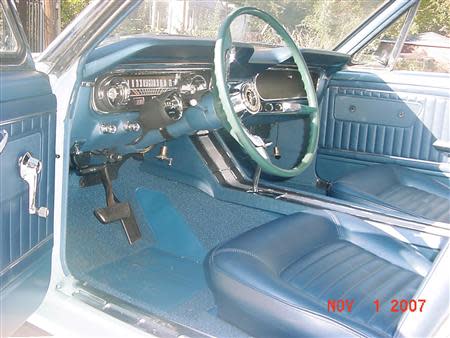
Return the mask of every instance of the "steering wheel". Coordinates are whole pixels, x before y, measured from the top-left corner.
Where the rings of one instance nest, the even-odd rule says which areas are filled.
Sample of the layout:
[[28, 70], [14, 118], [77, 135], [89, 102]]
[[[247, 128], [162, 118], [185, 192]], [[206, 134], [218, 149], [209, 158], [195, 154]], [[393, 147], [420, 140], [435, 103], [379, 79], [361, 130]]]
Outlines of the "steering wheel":
[[[214, 94], [216, 111], [224, 127], [243, 149], [261, 168], [262, 172], [282, 177], [293, 177], [298, 175], [306, 169], [312, 162], [317, 148], [319, 125], [319, 118], [316, 92], [305, 61], [294, 41], [289, 34], [276, 19], [264, 11], [251, 7], [242, 7], [231, 13], [225, 20], [220, 27], [214, 51]], [[280, 115], [298, 118], [309, 118], [310, 123], [307, 148], [304, 156], [300, 158], [295, 166], [289, 169], [283, 168], [272, 163], [266, 150], [266, 146], [262, 138], [253, 134], [246, 128], [237, 112], [231, 98], [229, 85], [227, 80], [229, 66], [227, 58], [232, 48], [230, 28], [233, 21], [241, 15], [250, 15], [261, 19], [278, 33], [290, 51], [301, 77], [307, 96], [308, 105], [296, 104], [294, 109], [281, 112], [270, 112], [272, 116]], [[252, 112], [257, 116], [258, 112]]]

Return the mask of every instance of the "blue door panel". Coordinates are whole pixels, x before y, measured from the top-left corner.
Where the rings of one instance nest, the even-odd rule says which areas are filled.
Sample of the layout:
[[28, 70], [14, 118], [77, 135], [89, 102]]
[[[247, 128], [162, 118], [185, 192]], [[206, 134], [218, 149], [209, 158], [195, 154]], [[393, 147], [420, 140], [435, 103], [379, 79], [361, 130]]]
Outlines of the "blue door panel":
[[[410, 84], [406, 83], [413, 79], [409, 73], [389, 74], [388, 79], [370, 73], [340, 72], [331, 79], [322, 107], [321, 129], [316, 170], [321, 178], [332, 181], [362, 166], [374, 163], [394, 163], [421, 170], [427, 174], [444, 178], [443, 172], [450, 172], [448, 164], [448, 153], [436, 149], [433, 145], [436, 140], [450, 141], [450, 94], [445, 81], [449, 77], [429, 74], [423, 75], [423, 81], [417, 81], [422, 78], [416, 72], [414, 78], [415, 82]], [[434, 77], [434, 81], [430, 81], [430, 77]]]
[[[30, 251], [19, 261], [12, 267], [15, 272], [2, 275], [1, 280], [2, 287], [0, 301], [2, 306], [1, 327], [2, 336], [6, 336], [22, 325], [24, 321], [30, 314], [34, 312], [41, 303], [48, 287], [51, 267], [51, 248], [53, 243], [51, 235], [47, 240], [41, 241], [39, 246]], [[24, 317], [24, 313], [29, 315]]]
[[21, 100], [25, 98], [36, 97], [40, 96], [44, 97], [47, 95], [52, 95], [52, 92], [48, 78], [41, 73], [35, 70], [22, 70], [18, 71], [2, 71], [2, 89], [0, 92], [0, 102], [4, 103], [10, 101]]
[[[1, 72], [0, 130], [8, 133], [8, 141], [0, 157], [0, 284], [1, 288], [0, 301], [2, 305], [1, 334], [7, 335], [14, 331], [39, 305], [47, 291], [50, 275], [51, 251], [53, 240], [53, 218], [55, 141], [56, 101], [51, 89], [47, 75], [36, 71], [19, 70]], [[38, 186], [37, 205], [49, 207], [50, 212], [47, 218], [29, 214], [28, 205], [29, 188], [26, 182], [22, 180], [19, 173], [18, 158], [30, 151], [34, 157], [42, 161], [43, 165]]]

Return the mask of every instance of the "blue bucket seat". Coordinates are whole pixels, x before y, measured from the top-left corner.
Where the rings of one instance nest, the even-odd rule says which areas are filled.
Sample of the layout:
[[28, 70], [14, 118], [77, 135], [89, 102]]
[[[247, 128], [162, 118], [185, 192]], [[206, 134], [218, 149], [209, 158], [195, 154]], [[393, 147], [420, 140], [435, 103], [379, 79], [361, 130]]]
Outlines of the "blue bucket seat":
[[396, 165], [373, 165], [356, 171], [339, 179], [332, 183], [328, 192], [330, 196], [360, 204], [383, 211], [387, 210], [407, 213], [414, 216], [436, 221], [450, 223], [450, 185], [446, 185], [430, 177], [409, 169]]
[[[313, 213], [299, 213], [283, 217], [253, 229], [212, 250], [207, 261], [207, 278], [215, 299], [220, 317], [256, 337], [318, 337], [368, 336], [389, 337], [396, 334], [403, 313], [390, 311], [392, 298], [412, 299], [431, 266], [430, 261], [412, 247], [389, 236], [362, 220], [343, 214], [317, 211]], [[347, 301], [347, 310], [340, 312], [328, 304], [338, 300]], [[379, 300], [381, 305], [379, 312], [375, 310], [374, 300]]]

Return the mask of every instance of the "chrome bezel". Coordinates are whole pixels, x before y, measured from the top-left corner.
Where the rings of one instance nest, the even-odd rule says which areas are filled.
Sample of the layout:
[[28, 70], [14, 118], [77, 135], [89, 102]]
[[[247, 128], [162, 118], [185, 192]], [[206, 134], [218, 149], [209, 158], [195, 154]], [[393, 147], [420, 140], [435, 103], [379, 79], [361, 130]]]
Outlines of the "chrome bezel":
[[[169, 119], [173, 121], [177, 121], [181, 119], [183, 115], [183, 104], [181, 96], [177, 93], [174, 93], [170, 95], [164, 100], [164, 109], [166, 114]], [[179, 116], [176, 118], [171, 117], [167, 111], [166, 103], [168, 100], [172, 101], [172, 100], [176, 101], [176, 108], [173, 109], [179, 109]]]
[[[250, 114], [254, 114], [258, 113], [261, 109], [262, 105], [261, 102], [261, 98], [257, 90], [254, 82], [244, 82], [241, 87], [240, 94], [242, 101], [242, 102], [246, 108], [246, 109]], [[249, 93], [249, 92], [253, 94], [256, 100], [254, 104], [249, 101], [247, 95], [245, 94]]]
[[[185, 64], [161, 64], [148, 64], [148, 66], [153, 68], [143, 68], [141, 64], [138, 68], [119, 68], [96, 78], [93, 83], [90, 98], [90, 104], [93, 111], [102, 115], [119, 114], [125, 112], [116, 110], [106, 111], [99, 108], [96, 103], [96, 96], [100, 86], [115, 77], [134, 76], [180, 74], [184, 74], [197, 71], [206, 71], [211, 72], [211, 68], [204, 64], [186, 66]], [[205, 80], [207, 90], [211, 90], [212, 86], [212, 75], [208, 82], [205, 77], [196, 73], [193, 77], [200, 76]], [[156, 97], [166, 92], [175, 88], [176, 87], [168, 87], [166, 88], [159, 88], [163, 90], [155, 94]], [[132, 97], [131, 92], [129, 97]], [[158, 68], [163, 67], [165, 68]]]

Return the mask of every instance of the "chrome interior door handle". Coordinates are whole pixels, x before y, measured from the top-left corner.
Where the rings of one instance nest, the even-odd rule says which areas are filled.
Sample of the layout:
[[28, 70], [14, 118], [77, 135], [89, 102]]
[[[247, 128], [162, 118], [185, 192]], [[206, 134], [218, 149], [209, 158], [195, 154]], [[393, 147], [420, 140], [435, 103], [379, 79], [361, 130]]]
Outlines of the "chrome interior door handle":
[[9, 138], [8, 132], [5, 130], [1, 130], [0, 133], [0, 154], [2, 153], [8, 141], [8, 136]]
[[32, 156], [29, 151], [19, 158], [19, 166], [20, 174], [21, 178], [27, 182], [29, 187], [29, 214], [36, 214], [40, 217], [46, 218], [48, 216], [49, 212], [48, 208], [44, 207], [36, 207], [36, 198], [38, 186], [39, 179], [39, 175], [42, 169], [42, 162]]

